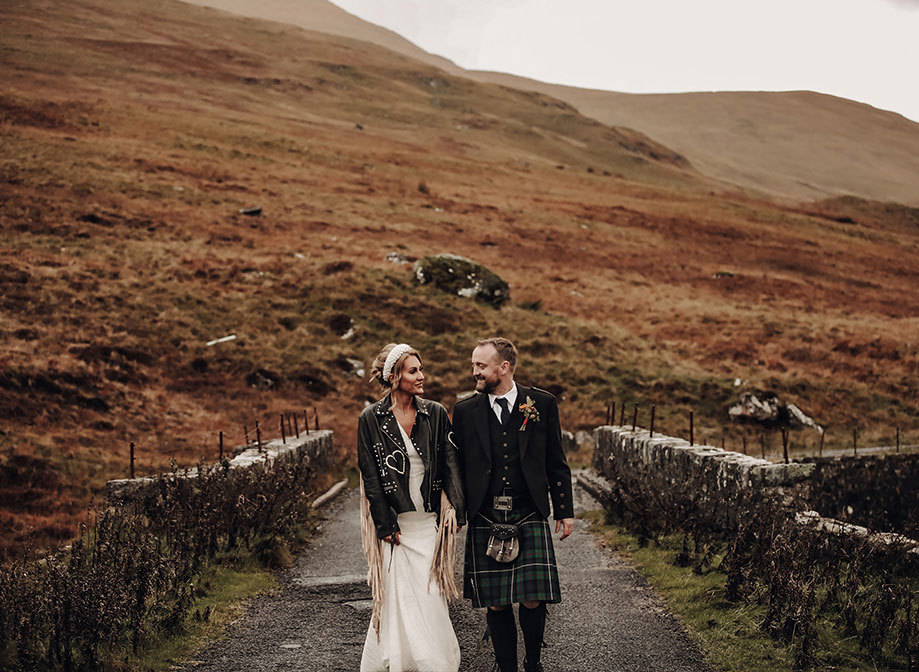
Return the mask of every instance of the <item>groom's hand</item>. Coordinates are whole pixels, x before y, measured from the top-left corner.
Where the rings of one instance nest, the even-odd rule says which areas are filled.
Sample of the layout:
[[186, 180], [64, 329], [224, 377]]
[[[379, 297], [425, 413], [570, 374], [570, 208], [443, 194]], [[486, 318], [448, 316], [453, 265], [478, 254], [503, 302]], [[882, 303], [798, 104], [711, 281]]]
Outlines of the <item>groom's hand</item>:
[[573, 531], [573, 526], [574, 518], [565, 518], [560, 520], [556, 520], [556, 533], [557, 533], [564, 528], [562, 533], [559, 539], [562, 540], [571, 535]]

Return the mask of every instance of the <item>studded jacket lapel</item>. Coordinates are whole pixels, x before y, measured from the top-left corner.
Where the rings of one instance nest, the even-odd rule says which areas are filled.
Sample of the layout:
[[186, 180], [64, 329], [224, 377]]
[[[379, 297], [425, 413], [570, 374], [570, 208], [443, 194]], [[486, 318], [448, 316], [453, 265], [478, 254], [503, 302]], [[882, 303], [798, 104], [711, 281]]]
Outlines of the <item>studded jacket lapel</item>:
[[386, 453], [390, 453], [396, 450], [404, 452], [404, 443], [394, 415], [391, 411], [391, 397], [388, 395], [378, 402], [377, 402], [375, 411], [377, 416], [381, 434], [389, 440], [391, 444]]

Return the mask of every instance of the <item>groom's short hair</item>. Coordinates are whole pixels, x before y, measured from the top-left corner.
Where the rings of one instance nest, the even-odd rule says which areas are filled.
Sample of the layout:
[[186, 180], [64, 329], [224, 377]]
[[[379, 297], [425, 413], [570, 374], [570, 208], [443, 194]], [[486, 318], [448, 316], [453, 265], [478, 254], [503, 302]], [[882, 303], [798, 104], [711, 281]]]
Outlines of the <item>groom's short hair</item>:
[[511, 341], [502, 337], [491, 337], [478, 341], [476, 347], [491, 345], [495, 348], [501, 361], [508, 361], [512, 372], [515, 368], [517, 357], [517, 349]]

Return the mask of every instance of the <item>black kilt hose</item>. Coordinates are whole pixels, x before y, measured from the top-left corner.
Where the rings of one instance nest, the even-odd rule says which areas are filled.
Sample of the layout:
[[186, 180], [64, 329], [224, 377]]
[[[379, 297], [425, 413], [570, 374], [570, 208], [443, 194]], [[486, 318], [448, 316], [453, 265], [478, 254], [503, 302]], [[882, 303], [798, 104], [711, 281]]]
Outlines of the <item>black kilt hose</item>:
[[[464, 597], [472, 600], [472, 607], [502, 606], [522, 602], [540, 601], [548, 603], [557, 603], [562, 599], [549, 524], [538, 512], [502, 511], [490, 510], [487, 517], [480, 514], [473, 519], [467, 531], [465, 554]], [[513, 523], [518, 525], [519, 553], [513, 562], [501, 563], [486, 555], [492, 522]]]

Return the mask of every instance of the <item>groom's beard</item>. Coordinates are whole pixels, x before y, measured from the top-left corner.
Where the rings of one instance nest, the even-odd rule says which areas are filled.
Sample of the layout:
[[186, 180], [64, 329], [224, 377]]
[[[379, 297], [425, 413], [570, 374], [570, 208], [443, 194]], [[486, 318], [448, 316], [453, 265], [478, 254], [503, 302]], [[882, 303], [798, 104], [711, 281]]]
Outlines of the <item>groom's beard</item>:
[[483, 378], [476, 378], [476, 391], [490, 394], [494, 392], [500, 382], [499, 379], [490, 380]]

